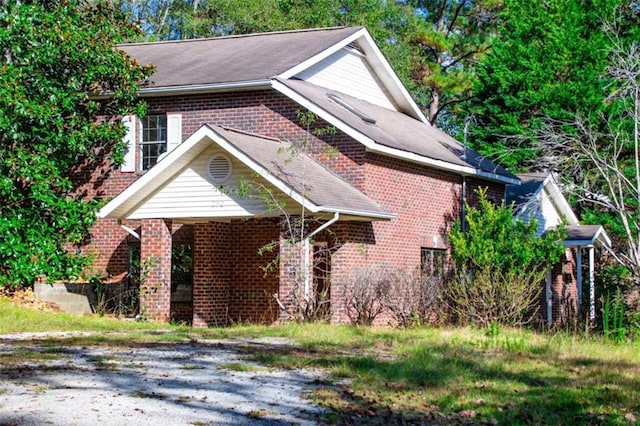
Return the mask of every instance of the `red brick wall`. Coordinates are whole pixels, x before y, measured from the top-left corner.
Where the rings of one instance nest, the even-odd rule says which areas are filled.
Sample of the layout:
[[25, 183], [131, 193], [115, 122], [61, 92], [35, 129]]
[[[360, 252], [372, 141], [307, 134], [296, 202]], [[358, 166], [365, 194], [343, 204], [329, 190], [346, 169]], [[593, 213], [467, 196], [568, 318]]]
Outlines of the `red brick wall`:
[[447, 248], [447, 236], [454, 221], [460, 217], [460, 199], [462, 178], [452, 173], [425, 168], [405, 161], [387, 158], [374, 154], [369, 154], [366, 169], [366, 194], [381, 205], [386, 210], [397, 215], [397, 218], [387, 221], [377, 221], [372, 224], [376, 242], [367, 246], [365, 256], [368, 263], [386, 263], [390, 265], [411, 269], [420, 266], [420, 247]]
[[274, 246], [272, 251], [262, 251], [261, 249], [273, 243], [278, 243], [279, 229], [278, 221], [273, 219], [259, 219], [246, 221], [233, 221], [230, 225], [232, 239], [225, 249], [227, 258], [230, 265], [229, 308], [229, 321], [234, 322], [273, 323], [278, 317], [278, 310], [276, 301], [273, 296], [278, 293], [278, 266], [275, 262], [277, 258], [278, 249]]
[[[552, 283], [551, 287], [552, 293], [552, 314], [553, 322], [561, 324], [567, 324], [576, 318], [578, 306], [577, 293], [576, 260], [575, 249], [565, 248], [565, 257], [552, 268]], [[546, 314], [546, 306], [545, 308], [545, 316]]]
[[[318, 138], [309, 133], [296, 114], [304, 108], [282, 95], [273, 91], [248, 91], [236, 93], [226, 93], [172, 97], [148, 98], [149, 113], [182, 113], [182, 134], [185, 139], [205, 124], [225, 126], [294, 143], [304, 143], [311, 155], [325, 162], [327, 166], [357, 187], [363, 184], [364, 172], [363, 168], [365, 151], [363, 146], [344, 134], [328, 135]], [[330, 127], [324, 120], [317, 118], [316, 122], [312, 124], [309, 130]]]
[[227, 324], [228, 291], [230, 276], [228, 257], [226, 252], [231, 239], [228, 225], [221, 223], [211, 223], [196, 224], [194, 228], [194, 260], [193, 293], [193, 327], [202, 327]]
[[170, 318], [171, 276], [171, 249], [172, 245], [171, 232], [172, 222], [160, 219], [143, 219], [141, 229], [141, 281], [140, 298], [141, 310], [145, 317], [158, 321], [168, 322]]
[[264, 269], [276, 260], [277, 247], [271, 252], [260, 254], [260, 249], [270, 243], [278, 241], [278, 222], [269, 218], [263, 220], [233, 221], [229, 223], [204, 223], [195, 225], [194, 236], [194, 254], [193, 325], [197, 327], [220, 325], [240, 322], [271, 323], [277, 319], [278, 311], [273, 295], [278, 291], [278, 272], [265, 273]]
[[486, 180], [477, 178], [467, 178], [466, 198], [471, 206], [478, 206], [479, 202], [478, 203], [477, 191], [480, 189], [486, 189], [487, 193], [487, 199], [498, 205], [503, 202], [505, 195], [505, 185], [503, 184]]

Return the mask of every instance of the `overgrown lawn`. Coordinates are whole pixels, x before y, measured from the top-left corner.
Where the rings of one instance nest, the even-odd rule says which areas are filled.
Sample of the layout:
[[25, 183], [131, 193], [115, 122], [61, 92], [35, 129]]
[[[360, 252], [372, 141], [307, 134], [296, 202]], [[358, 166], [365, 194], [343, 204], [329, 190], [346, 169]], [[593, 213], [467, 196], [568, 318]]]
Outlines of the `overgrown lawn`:
[[275, 368], [319, 368], [326, 371], [328, 379], [321, 382], [311, 398], [334, 411], [323, 421], [354, 424], [401, 424], [426, 423], [455, 424], [626, 424], [640, 419], [640, 344], [631, 342], [620, 344], [605, 343], [600, 336], [574, 336], [563, 334], [542, 334], [528, 331], [497, 329], [491, 331], [468, 328], [458, 329], [377, 329], [322, 325], [241, 326], [200, 330], [181, 327], [99, 318], [37, 312], [0, 299], [0, 334], [31, 331], [98, 331], [90, 336], [63, 339], [56, 344], [71, 345], [101, 344], [124, 345], [206, 339], [284, 337], [296, 343], [292, 345], [238, 345], [251, 359]]

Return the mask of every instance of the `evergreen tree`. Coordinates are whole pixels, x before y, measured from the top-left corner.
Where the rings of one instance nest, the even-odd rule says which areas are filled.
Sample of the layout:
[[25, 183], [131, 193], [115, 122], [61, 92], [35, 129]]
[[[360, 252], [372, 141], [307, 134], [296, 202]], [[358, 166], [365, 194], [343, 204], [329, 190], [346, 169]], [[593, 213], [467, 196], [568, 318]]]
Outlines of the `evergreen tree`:
[[473, 102], [467, 105], [466, 113], [475, 117], [471, 142], [474, 148], [515, 171], [544, 167], [544, 163], [539, 161], [540, 153], [532, 137], [546, 119], [568, 120], [578, 112], [584, 114], [599, 112], [605, 107], [602, 96], [607, 83], [600, 77], [604, 72], [610, 43], [603, 29], [603, 21], [612, 20], [625, 0], [534, 0], [530, 1], [506, 0], [500, 18], [499, 39], [495, 41], [491, 53], [484, 58], [478, 67], [478, 77]]

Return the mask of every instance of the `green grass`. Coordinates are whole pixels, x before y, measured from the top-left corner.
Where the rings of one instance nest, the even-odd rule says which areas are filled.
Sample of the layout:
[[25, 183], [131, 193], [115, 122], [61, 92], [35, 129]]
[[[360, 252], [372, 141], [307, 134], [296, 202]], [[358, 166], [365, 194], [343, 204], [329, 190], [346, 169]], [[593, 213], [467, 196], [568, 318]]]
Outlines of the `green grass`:
[[[334, 411], [324, 420], [337, 423], [400, 424], [405, 423], [484, 424], [496, 421], [502, 424], [628, 424], [629, 413], [640, 419], [640, 342], [616, 344], [606, 342], [599, 336], [577, 336], [502, 329], [490, 333], [470, 328], [454, 329], [374, 329], [342, 326], [289, 324], [276, 326], [241, 326], [200, 330], [184, 327], [120, 321], [112, 319], [41, 313], [0, 300], [0, 333], [31, 331], [98, 331], [93, 335], [50, 340], [50, 345], [127, 345], [165, 343], [195, 339], [211, 339], [247, 337], [284, 337], [292, 339], [296, 344], [265, 348], [260, 345], [236, 345], [252, 359], [273, 368], [313, 367], [323, 369], [330, 379], [328, 384], [322, 382], [311, 398]], [[24, 354], [29, 357], [49, 356], [45, 354]], [[232, 370], [241, 368], [239, 364], [226, 367]]]

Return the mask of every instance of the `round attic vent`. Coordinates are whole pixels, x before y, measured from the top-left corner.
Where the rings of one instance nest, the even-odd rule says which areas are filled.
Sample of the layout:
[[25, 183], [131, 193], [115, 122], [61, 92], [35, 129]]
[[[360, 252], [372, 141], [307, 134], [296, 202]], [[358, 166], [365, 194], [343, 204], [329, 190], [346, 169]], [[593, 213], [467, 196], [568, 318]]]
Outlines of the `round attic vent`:
[[231, 162], [228, 157], [221, 154], [217, 154], [212, 157], [209, 161], [208, 168], [208, 173], [210, 180], [214, 183], [224, 183], [230, 176], [232, 172], [232, 166]]

